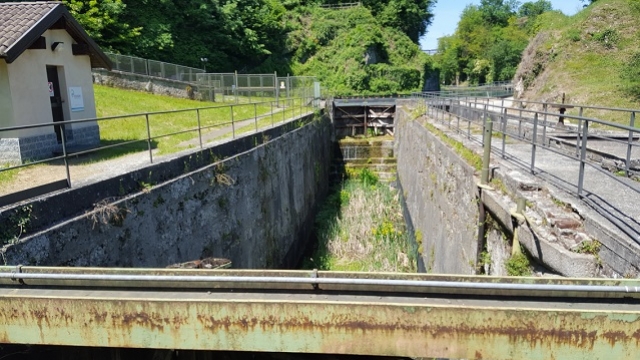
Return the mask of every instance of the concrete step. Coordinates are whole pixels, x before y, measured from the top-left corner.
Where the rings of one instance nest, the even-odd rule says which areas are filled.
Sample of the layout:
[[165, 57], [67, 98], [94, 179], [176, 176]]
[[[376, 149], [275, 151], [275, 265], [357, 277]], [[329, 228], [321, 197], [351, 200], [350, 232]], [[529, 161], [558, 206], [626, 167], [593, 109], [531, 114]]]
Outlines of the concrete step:
[[345, 169], [362, 169], [366, 168], [374, 172], [396, 172], [396, 164], [350, 164], [349, 163], [345, 164]]
[[392, 158], [367, 158], [365, 159], [361, 158], [356, 159], [335, 159], [333, 164], [339, 165], [348, 164], [396, 164], [398, 159]]
[[394, 157], [394, 151], [393, 146], [363, 146], [357, 145], [355, 146], [341, 146], [339, 150], [343, 158], [355, 159], [360, 158], [360, 159], [377, 158], [390, 158]]

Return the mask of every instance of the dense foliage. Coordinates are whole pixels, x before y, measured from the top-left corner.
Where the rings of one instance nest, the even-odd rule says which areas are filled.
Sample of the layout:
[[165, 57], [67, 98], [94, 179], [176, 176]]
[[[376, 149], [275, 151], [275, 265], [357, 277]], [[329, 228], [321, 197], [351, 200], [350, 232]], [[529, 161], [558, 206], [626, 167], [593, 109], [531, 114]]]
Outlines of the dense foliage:
[[408, 91], [419, 88], [428, 58], [419, 53], [418, 40], [426, 31], [432, 17], [431, 9], [436, 0], [362, 0], [362, 6], [344, 10], [331, 10], [319, 6], [353, 2], [331, 0], [63, 0], [63, 2], [101, 47], [109, 51], [196, 67], [203, 67], [202, 58], [208, 58], [207, 69], [216, 72], [274, 72], [301, 75], [319, 75], [323, 82], [328, 81], [344, 93]]
[[537, 16], [552, 10], [551, 2], [547, 0], [539, 0], [522, 4], [515, 0], [481, 0], [480, 5], [469, 5], [464, 10], [454, 34], [439, 39], [438, 50], [436, 57], [436, 62], [441, 74], [441, 81], [447, 84], [451, 84], [467, 82], [473, 84], [512, 80], [521, 58], [522, 53], [529, 41], [530, 37], [537, 32]]

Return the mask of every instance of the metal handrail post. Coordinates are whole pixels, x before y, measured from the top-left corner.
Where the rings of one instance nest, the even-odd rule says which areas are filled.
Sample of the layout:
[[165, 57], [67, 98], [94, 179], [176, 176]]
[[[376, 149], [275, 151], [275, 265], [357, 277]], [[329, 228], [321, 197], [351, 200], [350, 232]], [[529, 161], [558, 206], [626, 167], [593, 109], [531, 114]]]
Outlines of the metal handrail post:
[[147, 131], [147, 139], [149, 155], [150, 159], [150, 163], [153, 163], [152, 148], [150, 131], [149, 114], [145, 114], [146, 123]]
[[67, 152], [66, 147], [66, 137], [65, 133], [66, 127], [61, 125], [60, 130], [61, 128], [61, 133], [62, 147], [63, 153], [66, 172], [67, 185], [70, 189], [71, 187], [70, 170], [69, 168]]
[[535, 113], [534, 118], [533, 132], [532, 141], [532, 145], [531, 166], [531, 173], [535, 175], [535, 166], [536, 150], [537, 134], [538, 126], [538, 122], [539, 118], [538, 113]]
[[202, 139], [201, 124], [200, 113], [199, 109], [196, 109], [197, 121], [198, 127], [198, 131], [200, 147], [202, 150], [203, 146]]
[[235, 105], [230, 105], [231, 124], [232, 130], [232, 139], [235, 139], [235, 128], [234, 117], [233, 106]]
[[[634, 133], [631, 129], [629, 132], [629, 139], [627, 147], [626, 166], [626, 176], [629, 177], [631, 176], [630, 169], [631, 161], [631, 157], [633, 138]], [[630, 123], [630, 127], [633, 128], [635, 127], [635, 112], [631, 113]]]
[[523, 139], [523, 136], [521, 135], [522, 125], [522, 112], [523, 114], [522, 107], [519, 112], [518, 123], [518, 139], [521, 140]]
[[274, 116], [273, 101], [270, 102], [271, 112], [271, 126], [274, 127]]
[[548, 104], [545, 103], [543, 107], [545, 114], [544, 113], [543, 125], [542, 144], [543, 147], [546, 147], [546, 136], [547, 124], [547, 120]]
[[257, 113], [257, 103], [254, 103], [254, 115], [255, 129], [256, 133], [258, 132], [258, 128]]
[[487, 121], [486, 112], [485, 114], [484, 132], [483, 147], [483, 163], [481, 175], [481, 184], [487, 185], [489, 181], [490, 165], [491, 148], [493, 124], [489, 117]]
[[587, 120], [585, 120], [583, 125], [582, 134], [582, 139], [580, 159], [579, 181], [578, 182], [578, 197], [582, 197], [583, 188], [584, 182], [584, 176], [586, 161], [585, 163], [588, 138], [588, 126], [589, 124]]
[[[578, 121], [578, 129], [576, 135], [576, 156], [577, 158], [580, 154], [580, 138], [582, 123], [582, 121], [584, 120], [580, 119]], [[584, 108], [582, 107], [580, 107], [579, 113], [579, 117], [582, 117]]]
[[[506, 157], [505, 153], [506, 143], [507, 120], [507, 109], [503, 108], [501, 111], [502, 115], [501, 117], [502, 125], [502, 158], [505, 159]], [[502, 100], [502, 101], [504, 105], [504, 100]]]

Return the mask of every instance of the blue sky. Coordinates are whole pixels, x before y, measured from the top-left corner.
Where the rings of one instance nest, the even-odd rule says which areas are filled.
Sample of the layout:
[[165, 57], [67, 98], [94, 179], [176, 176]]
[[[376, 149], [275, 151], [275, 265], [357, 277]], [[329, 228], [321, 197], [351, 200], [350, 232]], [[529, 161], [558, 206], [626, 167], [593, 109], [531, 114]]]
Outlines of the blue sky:
[[[437, 39], [443, 36], [452, 34], [455, 30], [463, 9], [469, 4], [479, 4], [481, 0], [439, 0], [434, 8], [434, 22], [427, 28], [427, 33], [420, 41], [422, 49], [437, 49]], [[560, 10], [567, 15], [572, 15], [581, 9], [583, 4], [578, 0], [551, 0], [554, 9]]]

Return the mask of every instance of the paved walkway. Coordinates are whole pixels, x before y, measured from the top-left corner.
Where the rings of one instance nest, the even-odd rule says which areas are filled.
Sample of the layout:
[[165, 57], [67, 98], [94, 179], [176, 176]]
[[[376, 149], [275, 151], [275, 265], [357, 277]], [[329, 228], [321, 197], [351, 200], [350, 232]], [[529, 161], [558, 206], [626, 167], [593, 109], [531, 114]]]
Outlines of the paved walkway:
[[[545, 147], [538, 145], [536, 149], [535, 170], [535, 175], [549, 184], [564, 191], [573, 199], [572, 203], [582, 203], [586, 205], [601, 217], [605, 218], [613, 225], [612, 229], [626, 239], [640, 245], [640, 183], [629, 178], [615, 175], [602, 168], [601, 163], [591, 161], [585, 167], [585, 172], [583, 190], [583, 199], [578, 200], [577, 196], [580, 166], [574, 147], [567, 148], [563, 150], [556, 147]], [[507, 136], [505, 144], [506, 159], [511, 163], [516, 165], [522, 172], [530, 174], [532, 155], [532, 145]], [[626, 158], [627, 145], [611, 141], [601, 140], [595, 141], [589, 140], [587, 148], [609, 153], [622, 158]], [[494, 136], [492, 143], [492, 159], [501, 159], [502, 151], [502, 136]], [[478, 144], [482, 144], [482, 134], [477, 122], [473, 122], [472, 137]], [[636, 146], [632, 152], [632, 159], [640, 159], [640, 149]], [[467, 131], [466, 121], [461, 121], [460, 125], [463, 136]], [[552, 131], [547, 134], [547, 138], [562, 134], [562, 131]], [[567, 156], [559, 155], [558, 151], [565, 152]], [[451, 125], [457, 124], [454, 119]]]

